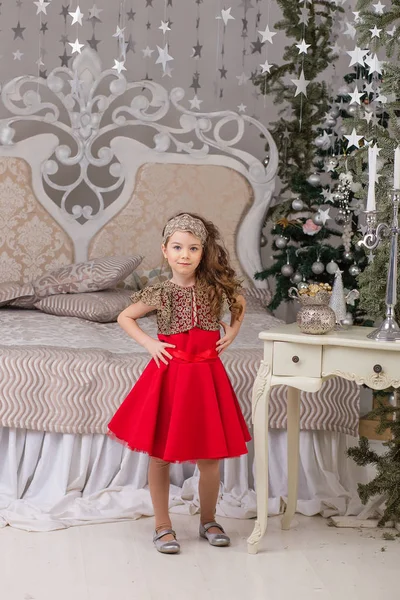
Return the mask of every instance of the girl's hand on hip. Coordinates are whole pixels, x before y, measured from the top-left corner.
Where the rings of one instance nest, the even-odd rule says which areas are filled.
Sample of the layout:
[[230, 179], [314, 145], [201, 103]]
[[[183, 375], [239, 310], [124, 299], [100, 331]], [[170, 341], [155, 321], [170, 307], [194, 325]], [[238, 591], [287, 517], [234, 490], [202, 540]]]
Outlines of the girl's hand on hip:
[[238, 330], [230, 325], [220, 320], [220, 324], [224, 330], [225, 333], [223, 337], [217, 342], [216, 347], [218, 353], [221, 354], [234, 340], [237, 335]]
[[146, 349], [151, 355], [155, 361], [158, 367], [160, 367], [160, 361], [167, 365], [169, 364], [167, 358], [172, 360], [172, 357], [167, 350], [167, 348], [175, 348], [175, 345], [159, 341], [158, 340], [153, 339], [146, 344]]

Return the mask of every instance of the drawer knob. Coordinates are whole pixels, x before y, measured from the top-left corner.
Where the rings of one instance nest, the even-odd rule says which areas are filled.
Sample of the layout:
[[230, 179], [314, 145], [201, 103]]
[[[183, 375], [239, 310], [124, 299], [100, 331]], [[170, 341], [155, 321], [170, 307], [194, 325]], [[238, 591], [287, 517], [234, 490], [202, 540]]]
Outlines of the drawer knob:
[[299, 359], [300, 360], [298, 356], [296, 355], [292, 357], [292, 362], [295, 363], [299, 363]]
[[377, 365], [374, 365], [373, 369], [375, 373], [381, 373], [382, 371], [383, 370], [381, 365], [379, 364], [375, 364]]

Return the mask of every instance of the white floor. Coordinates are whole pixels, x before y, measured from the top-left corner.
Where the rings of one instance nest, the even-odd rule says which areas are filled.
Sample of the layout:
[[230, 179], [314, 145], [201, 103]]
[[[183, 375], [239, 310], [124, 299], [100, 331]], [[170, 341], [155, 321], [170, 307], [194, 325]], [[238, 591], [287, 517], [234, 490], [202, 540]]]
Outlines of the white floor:
[[327, 521], [319, 517], [308, 518], [298, 515], [290, 532], [280, 530], [280, 519], [276, 517], [269, 519], [269, 529], [258, 555], [252, 556], [246, 553], [246, 540], [255, 521], [226, 519], [221, 520], [232, 538], [232, 547], [215, 549], [196, 537], [198, 517], [176, 516], [174, 522], [182, 547], [182, 554], [168, 557], [157, 553], [151, 542], [153, 518], [102, 525], [92, 525], [47, 533], [29, 533], [8, 527], [0, 531], [0, 600], [249, 600], [313, 600], [375, 600], [381, 597], [397, 597], [399, 584], [400, 538], [385, 542], [382, 530], [336, 529], [327, 525]]

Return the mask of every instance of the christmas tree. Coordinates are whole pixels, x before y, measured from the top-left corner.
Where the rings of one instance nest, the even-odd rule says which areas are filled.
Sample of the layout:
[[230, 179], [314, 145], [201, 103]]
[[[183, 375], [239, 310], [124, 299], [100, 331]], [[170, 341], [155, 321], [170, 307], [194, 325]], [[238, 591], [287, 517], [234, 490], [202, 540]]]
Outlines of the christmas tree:
[[[377, 472], [376, 477], [367, 484], [358, 484], [358, 492], [361, 500], [364, 505], [372, 498], [381, 496], [385, 506], [383, 514], [379, 522], [379, 526], [384, 526], [389, 521], [400, 522], [400, 406], [389, 406], [380, 402], [379, 406], [369, 414], [368, 418], [379, 417], [380, 421], [377, 429], [377, 433], [384, 433], [388, 428], [391, 432], [392, 439], [383, 444], [388, 449], [383, 455], [379, 455], [370, 449], [367, 437], [361, 437], [358, 447], [349, 448], [348, 453], [360, 467], [370, 464], [375, 465]], [[384, 392], [393, 391], [393, 389]]]
[[[284, 64], [270, 67], [253, 81], [262, 93], [271, 95], [277, 104], [283, 105], [279, 112], [279, 120], [271, 124], [271, 132], [276, 142], [280, 156], [279, 174], [282, 184], [281, 196], [289, 198], [268, 212], [266, 222], [272, 222], [274, 263], [255, 276], [260, 279], [275, 277], [276, 287], [269, 308], [276, 309], [282, 301], [289, 301], [288, 290], [294, 283], [301, 287], [308, 280], [332, 284], [335, 270], [342, 269], [345, 288], [352, 289], [356, 284], [356, 277], [361, 271], [365, 257], [363, 251], [352, 244], [352, 237], [357, 230], [358, 220], [349, 206], [352, 196], [352, 179], [344, 174], [334, 195], [330, 189], [331, 179], [337, 177], [335, 170], [344, 139], [335, 132], [343, 108], [331, 99], [328, 87], [321, 75], [335, 58], [334, 49], [329, 44], [336, 20], [343, 10], [332, 2], [314, 2], [301, 8], [296, 0], [278, 0], [284, 18], [274, 26], [285, 31], [288, 38], [293, 38], [298, 42], [287, 46], [283, 56]], [[331, 207], [339, 209], [335, 223], [345, 230], [328, 226]], [[342, 244], [328, 242], [331, 237], [343, 237]], [[294, 85], [287, 85], [288, 76]]]
[[[391, 223], [391, 202], [388, 192], [393, 186], [394, 149], [400, 144], [400, 66], [398, 62], [400, 49], [395, 23], [400, 17], [400, 2], [393, 2], [390, 7], [379, 4], [372, 5], [364, 0], [360, 0], [356, 6], [357, 24], [357, 44], [355, 50], [348, 53], [357, 64], [360, 75], [354, 89], [353, 96], [358, 99], [353, 115], [344, 124], [349, 139], [348, 156], [340, 162], [342, 172], [351, 173], [355, 182], [361, 184], [356, 195], [359, 199], [365, 201], [369, 175], [368, 164], [368, 147], [376, 146], [378, 154], [377, 163], [376, 203], [378, 222]], [[383, 241], [369, 258], [369, 264], [357, 279], [360, 292], [360, 308], [374, 320], [385, 315], [385, 298], [389, 251], [389, 239]], [[396, 308], [396, 318], [400, 319], [400, 304]], [[400, 300], [400, 282], [398, 282], [398, 297]], [[385, 55], [389, 60], [383, 62]]]

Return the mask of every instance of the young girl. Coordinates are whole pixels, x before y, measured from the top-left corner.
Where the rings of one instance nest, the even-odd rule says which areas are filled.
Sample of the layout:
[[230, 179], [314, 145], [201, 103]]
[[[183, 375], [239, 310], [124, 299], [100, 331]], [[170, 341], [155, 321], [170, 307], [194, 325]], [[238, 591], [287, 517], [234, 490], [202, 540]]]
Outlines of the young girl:
[[[220, 234], [212, 223], [192, 214], [183, 213], [169, 220], [163, 231], [162, 251], [171, 268], [172, 278], [166, 282], [145, 288], [132, 296], [133, 303], [118, 316], [118, 323], [137, 342], [146, 348], [153, 358], [110, 422], [109, 433], [136, 451], [150, 454], [148, 480], [155, 516], [155, 530], [153, 541], [158, 551], [171, 554], [179, 552], [180, 546], [172, 528], [168, 510], [169, 494], [169, 463], [174, 462], [196, 461], [200, 472], [199, 490], [201, 518], [199, 534], [214, 546], [227, 546], [231, 542], [222, 527], [214, 521], [220, 483], [219, 460], [247, 453], [246, 443], [251, 439], [236, 397], [219, 355], [232, 343], [239, 331], [244, 314], [245, 300], [239, 293], [240, 284], [229, 264], [226, 250], [220, 241]], [[158, 340], [151, 338], [140, 329], [136, 320], [153, 310], [157, 310]], [[219, 321], [226, 301], [231, 313], [231, 324]], [[220, 338], [220, 326], [225, 334]]]

